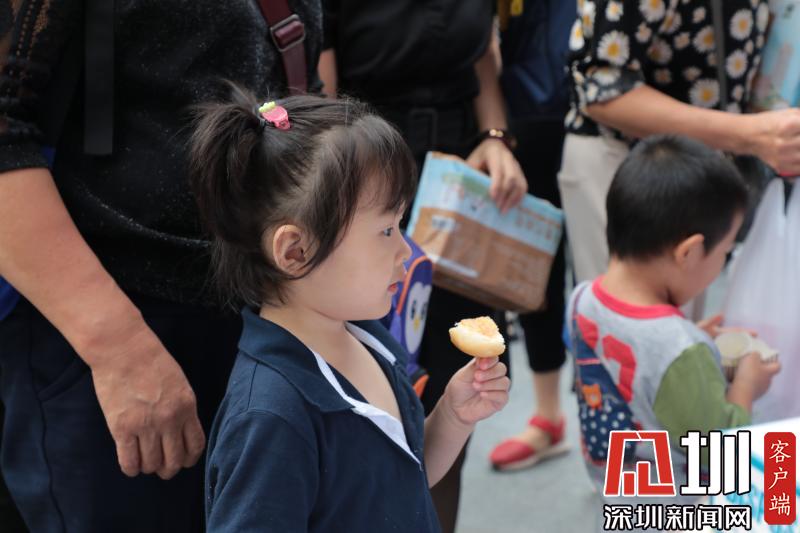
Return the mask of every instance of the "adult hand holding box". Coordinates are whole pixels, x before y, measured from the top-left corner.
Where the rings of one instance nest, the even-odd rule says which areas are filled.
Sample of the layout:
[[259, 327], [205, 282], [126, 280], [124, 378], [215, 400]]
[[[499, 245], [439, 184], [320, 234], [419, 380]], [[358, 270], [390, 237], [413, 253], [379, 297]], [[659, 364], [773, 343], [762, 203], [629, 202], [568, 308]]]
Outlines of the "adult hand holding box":
[[545, 292], [552, 262], [563, 232], [563, 213], [550, 203], [528, 194], [517, 207], [502, 215], [489, 196], [490, 178], [459, 160], [429, 151], [426, 159], [407, 231], [434, 263], [434, 284], [496, 308], [524, 311], [538, 310], [545, 305]]

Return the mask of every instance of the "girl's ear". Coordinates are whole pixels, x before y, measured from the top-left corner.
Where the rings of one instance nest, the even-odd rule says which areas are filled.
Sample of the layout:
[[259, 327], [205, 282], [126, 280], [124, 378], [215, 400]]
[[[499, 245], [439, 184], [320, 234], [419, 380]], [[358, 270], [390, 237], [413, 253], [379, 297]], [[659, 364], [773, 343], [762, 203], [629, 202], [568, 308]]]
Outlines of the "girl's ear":
[[305, 233], [302, 229], [294, 225], [288, 224], [279, 227], [273, 234], [269, 248], [271, 255], [276, 266], [287, 274], [293, 276], [300, 275], [307, 262], [308, 254], [308, 240]]
[[683, 268], [692, 267], [705, 257], [704, 236], [698, 233], [690, 236], [679, 243], [673, 250], [673, 258], [679, 267]]

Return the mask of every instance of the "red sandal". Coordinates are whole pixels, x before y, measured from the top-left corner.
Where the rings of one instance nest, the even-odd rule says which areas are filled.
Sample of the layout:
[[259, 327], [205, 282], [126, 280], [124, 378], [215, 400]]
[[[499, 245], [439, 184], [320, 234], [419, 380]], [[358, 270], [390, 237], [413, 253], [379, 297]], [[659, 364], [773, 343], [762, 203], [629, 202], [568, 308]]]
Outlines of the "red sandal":
[[533, 416], [527, 424], [540, 429], [549, 435], [551, 440], [548, 446], [538, 451], [531, 446], [515, 438], [507, 439], [494, 448], [490, 455], [490, 460], [494, 469], [500, 471], [513, 471], [530, 467], [545, 459], [568, 452], [569, 446], [563, 441], [565, 424], [563, 416], [556, 425], [542, 416]]

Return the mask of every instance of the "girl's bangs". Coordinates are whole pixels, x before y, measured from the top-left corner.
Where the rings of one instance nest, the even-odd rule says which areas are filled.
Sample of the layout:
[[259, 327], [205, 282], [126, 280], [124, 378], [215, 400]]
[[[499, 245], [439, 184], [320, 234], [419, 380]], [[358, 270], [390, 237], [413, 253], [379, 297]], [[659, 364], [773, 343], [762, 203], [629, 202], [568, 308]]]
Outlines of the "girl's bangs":
[[370, 205], [377, 205], [387, 212], [397, 212], [409, 208], [414, 200], [417, 186], [417, 173], [415, 161], [405, 141], [397, 130], [381, 118], [374, 116], [367, 116], [360, 119], [353, 139], [356, 143], [355, 158], [355, 167], [359, 169], [357, 173], [361, 182], [358, 187], [361, 192], [371, 190], [374, 197], [370, 199]]

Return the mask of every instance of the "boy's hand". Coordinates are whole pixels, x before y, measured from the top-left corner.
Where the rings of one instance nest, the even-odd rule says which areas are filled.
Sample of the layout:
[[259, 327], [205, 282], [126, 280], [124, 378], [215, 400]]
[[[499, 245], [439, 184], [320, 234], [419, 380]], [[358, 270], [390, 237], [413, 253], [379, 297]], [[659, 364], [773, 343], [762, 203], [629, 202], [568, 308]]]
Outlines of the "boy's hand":
[[696, 325], [707, 333], [713, 338], [715, 338], [721, 334], [726, 332], [739, 331], [743, 331], [754, 337], [758, 336], [757, 332], [751, 329], [740, 327], [723, 327], [724, 317], [722, 314], [718, 314], [700, 321]]
[[742, 399], [750, 403], [763, 395], [769, 387], [773, 376], [780, 371], [781, 366], [778, 361], [768, 362], [763, 362], [759, 354], [754, 352], [746, 355], [740, 360], [735, 373], [733, 381], [729, 389], [729, 395]]
[[508, 392], [510, 385], [510, 380], [507, 376], [507, 369], [505, 364], [499, 362], [497, 357], [491, 358], [476, 358], [456, 372], [448, 384], [443, 399], [445, 405], [458, 421], [466, 425], [472, 425], [490, 416], [503, 408], [508, 400]]

